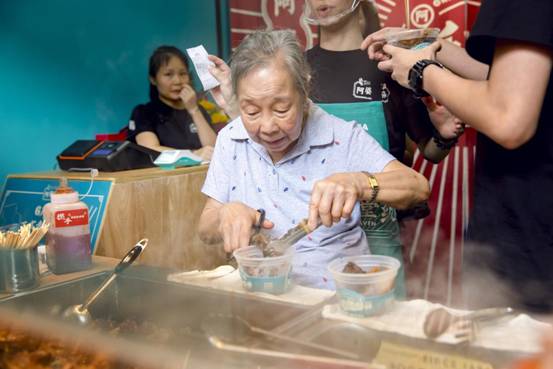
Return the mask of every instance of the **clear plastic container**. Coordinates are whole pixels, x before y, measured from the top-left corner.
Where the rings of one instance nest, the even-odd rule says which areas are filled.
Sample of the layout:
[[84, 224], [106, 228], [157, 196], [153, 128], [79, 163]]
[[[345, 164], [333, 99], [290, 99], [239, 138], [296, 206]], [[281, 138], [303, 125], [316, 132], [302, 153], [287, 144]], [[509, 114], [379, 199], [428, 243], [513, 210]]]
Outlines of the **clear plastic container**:
[[91, 253], [90, 249], [91, 241], [89, 222], [89, 215], [87, 205], [80, 201], [78, 193], [68, 186], [65, 178], [61, 178], [60, 185], [56, 191], [51, 194], [51, 202], [45, 205], [43, 212], [43, 218], [50, 226], [46, 239], [46, 245], [47, 263], [50, 270], [56, 274], [60, 274], [84, 270], [91, 266]]
[[290, 283], [289, 277], [292, 266], [292, 261], [294, 253], [294, 248], [290, 247], [285, 254], [275, 257], [263, 257], [262, 251], [255, 245], [235, 250], [233, 254], [237, 262], [244, 288], [249, 291], [256, 292], [264, 292], [274, 294], [280, 294], [284, 293], [288, 290]]
[[437, 28], [428, 28], [424, 29], [414, 29], [397, 32], [395, 32], [386, 37], [387, 44], [398, 47], [415, 50], [420, 49], [426, 47], [435, 42], [439, 34], [440, 30]]
[[[336, 284], [340, 307], [345, 312], [352, 315], [365, 316], [373, 315], [384, 311], [394, 300], [394, 292], [395, 280], [400, 266], [400, 262], [392, 257], [377, 255], [360, 255], [336, 259], [329, 263], [328, 268]], [[343, 272], [344, 266], [349, 262], [353, 262], [368, 273], [347, 273]]]

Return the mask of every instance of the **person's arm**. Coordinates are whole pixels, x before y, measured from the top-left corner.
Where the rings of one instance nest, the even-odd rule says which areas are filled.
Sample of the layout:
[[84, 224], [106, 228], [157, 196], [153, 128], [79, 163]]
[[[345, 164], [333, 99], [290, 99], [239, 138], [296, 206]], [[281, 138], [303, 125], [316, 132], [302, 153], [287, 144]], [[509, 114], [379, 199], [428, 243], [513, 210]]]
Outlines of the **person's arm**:
[[[443, 39], [438, 39], [439, 49], [432, 57], [444, 65], [453, 72], [462, 77], [475, 80], [485, 80], [488, 74], [489, 66], [474, 59], [467, 53], [465, 49]], [[388, 60], [389, 56], [382, 50], [386, 42], [386, 38], [395, 33], [405, 31], [405, 28], [387, 27], [371, 34], [365, 38], [360, 47], [363, 51], [366, 49], [370, 59], [381, 61]]]
[[[315, 183], [311, 197], [309, 212], [309, 228], [314, 229], [320, 220], [323, 225], [329, 226], [343, 218], [349, 218], [357, 201], [372, 199], [374, 191], [367, 174], [362, 172], [351, 172], [349, 173], [337, 173]], [[391, 160], [380, 173], [372, 173], [378, 183], [379, 189], [374, 201], [399, 209], [407, 209], [428, 199], [430, 192], [429, 183], [424, 176], [396, 160]]]
[[202, 146], [214, 146], [216, 139], [216, 134], [210, 124], [206, 119], [202, 113], [198, 105], [196, 107], [188, 111], [194, 122], [198, 130], [198, 135]]
[[448, 155], [451, 147], [456, 143], [457, 139], [464, 131], [464, 124], [456, 117], [450, 113], [448, 109], [438, 102], [433, 99], [433, 97], [430, 96], [420, 99], [425, 104], [430, 119], [434, 128], [432, 136], [423, 141], [418, 141], [418, 148], [426, 159], [434, 163], [438, 163]]
[[[259, 213], [243, 203], [231, 201], [230, 194], [231, 190], [230, 186], [236, 173], [228, 164], [228, 158], [232, 157], [235, 149], [229, 136], [229, 130], [223, 129], [218, 136], [213, 155], [203, 187], [202, 191], [208, 198], [200, 217], [198, 230], [199, 236], [205, 243], [217, 243], [223, 240], [225, 250], [229, 252], [240, 247], [248, 246], [251, 235], [252, 226], [258, 219]], [[273, 224], [267, 220], [262, 224], [262, 228], [272, 228]]]
[[486, 80], [488, 76], [489, 66], [474, 59], [467, 53], [465, 49], [458, 46], [451, 42], [439, 38], [440, 48], [435, 55], [435, 60], [436, 60], [445, 66], [450, 70], [461, 77], [473, 80]]
[[450, 148], [447, 149], [439, 147], [433, 139], [434, 138], [430, 138], [423, 142], [418, 143], [417, 146], [421, 153], [423, 154], [424, 158], [432, 163], [436, 164], [442, 161], [450, 152]]
[[[144, 131], [138, 134], [137, 134], [135, 139], [137, 144], [141, 145], [160, 152], [167, 150], [178, 150], [175, 148], [161, 145], [157, 136], [154, 132]], [[196, 150], [192, 150], [192, 153], [200, 157], [204, 160], [210, 160], [212, 156], [214, 150], [212, 146], [205, 146]]]
[[134, 134], [134, 140], [137, 144], [160, 152], [166, 150], [174, 150], [174, 148], [161, 145], [159, 138], [155, 132], [156, 125], [152, 118], [153, 114], [150, 113], [146, 105], [138, 105], [132, 110], [129, 126], [130, 134], [131, 138]]
[[423, 155], [425, 159], [426, 159], [432, 163], [436, 164], [442, 161], [450, 152], [450, 148], [445, 148], [439, 147], [432, 137], [424, 142], [418, 144], [417, 146]]
[[148, 131], [143, 131], [136, 135], [135, 139], [137, 144], [160, 152], [166, 150], [175, 150], [174, 148], [161, 145], [159, 140], [157, 136], [154, 132]]
[[220, 85], [214, 88], [210, 91], [215, 101], [225, 112], [232, 120], [239, 116], [240, 113], [237, 101], [233, 92], [231, 75], [231, 71], [228, 65], [221, 59], [213, 55], [208, 55], [208, 59], [214, 63], [214, 66], [209, 69], [210, 72], [220, 84]]
[[222, 241], [222, 236], [218, 230], [219, 228], [219, 218], [218, 214], [220, 209], [222, 208], [223, 204], [211, 198], [208, 198], [205, 205], [200, 217], [199, 222], [198, 231], [199, 237], [204, 243], [211, 244], [217, 243]]
[[197, 127], [198, 131], [199, 138], [202, 145], [203, 146], [199, 149], [191, 151], [196, 155], [207, 161], [211, 160], [213, 153], [216, 140], [216, 134], [213, 128], [199, 105], [196, 105], [196, 108], [188, 111]]
[[[497, 44], [489, 80], [485, 81], [477, 81], [464, 79], [436, 66], [425, 67], [423, 78], [424, 83], [423, 88], [442, 103], [457, 117], [505, 148], [510, 149], [518, 148], [532, 138], [535, 133], [553, 63], [552, 50], [531, 43], [499, 40]], [[393, 73], [392, 77], [403, 86], [408, 87], [407, 77], [410, 69], [416, 61], [427, 58], [425, 49], [413, 52], [386, 45], [383, 50], [392, 56], [390, 60], [379, 62], [379, 69]]]
[[[405, 209], [427, 200], [430, 194], [430, 189], [428, 181], [423, 175], [393, 159], [380, 173], [373, 173], [378, 182], [380, 188], [375, 201], [381, 203], [400, 209]], [[365, 178], [360, 178], [362, 186], [362, 200], [367, 200], [371, 198], [372, 193], [372, 189], [365, 175]]]
[[[209, 198], [200, 217], [198, 233], [201, 240], [206, 243], [217, 243], [223, 241], [225, 251], [230, 252], [241, 247], [245, 247], [249, 245], [253, 227], [259, 220], [260, 213], [240, 202], [232, 202], [224, 204], [213, 199]], [[268, 229], [273, 228], [273, 223], [268, 220], [264, 220], [261, 228]]]
[[438, 163], [448, 155], [451, 147], [456, 143], [458, 136], [462, 133], [464, 128], [460, 120], [455, 117], [442, 105], [437, 102], [430, 96], [420, 99], [415, 99], [411, 90], [406, 89], [396, 83], [392, 83], [389, 88], [400, 97], [397, 99], [393, 109], [393, 114], [397, 115], [396, 119], [400, 119], [408, 137], [416, 143], [424, 158], [434, 163]]

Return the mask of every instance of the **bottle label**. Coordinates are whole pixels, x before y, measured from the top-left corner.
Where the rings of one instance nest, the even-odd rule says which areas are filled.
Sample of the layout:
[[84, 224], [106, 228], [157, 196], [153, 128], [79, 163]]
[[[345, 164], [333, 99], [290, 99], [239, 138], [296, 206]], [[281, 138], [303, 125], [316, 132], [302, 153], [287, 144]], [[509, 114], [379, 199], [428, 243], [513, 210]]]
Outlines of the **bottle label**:
[[55, 222], [55, 228], [64, 227], [70, 227], [74, 226], [87, 225], [89, 222], [88, 209], [84, 208], [82, 209], [78, 209], [61, 211], [55, 212], [54, 216]]

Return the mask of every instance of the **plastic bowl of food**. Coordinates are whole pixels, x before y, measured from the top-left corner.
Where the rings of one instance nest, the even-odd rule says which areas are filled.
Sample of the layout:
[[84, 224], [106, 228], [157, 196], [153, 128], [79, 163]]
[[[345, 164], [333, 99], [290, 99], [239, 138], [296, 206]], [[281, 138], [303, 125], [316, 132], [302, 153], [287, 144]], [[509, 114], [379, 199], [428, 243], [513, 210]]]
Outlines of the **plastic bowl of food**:
[[400, 266], [400, 262], [392, 257], [377, 255], [361, 255], [341, 258], [332, 261], [328, 266], [328, 268], [335, 282], [340, 306], [345, 313], [356, 316], [370, 316], [383, 312], [394, 300], [394, 294], [395, 280]]
[[413, 50], [420, 49], [426, 47], [435, 42], [439, 34], [440, 30], [437, 28], [427, 28], [423, 29], [412, 29], [403, 31], [395, 32], [386, 37], [386, 43], [394, 46]]
[[292, 261], [294, 253], [294, 248], [290, 247], [283, 255], [272, 257], [264, 257], [261, 249], [255, 246], [250, 246], [235, 250], [233, 254], [237, 262], [240, 275], [245, 289], [252, 292], [264, 292], [274, 294], [280, 294], [284, 293], [288, 290], [290, 283], [290, 274], [292, 266]]

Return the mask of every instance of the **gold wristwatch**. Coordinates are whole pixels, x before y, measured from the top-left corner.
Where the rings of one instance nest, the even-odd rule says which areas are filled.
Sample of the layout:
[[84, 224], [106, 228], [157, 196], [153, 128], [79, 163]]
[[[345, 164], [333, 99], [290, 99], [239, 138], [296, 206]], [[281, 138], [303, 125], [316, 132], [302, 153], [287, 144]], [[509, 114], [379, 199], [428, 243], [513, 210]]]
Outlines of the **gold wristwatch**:
[[367, 201], [371, 202], [375, 202], [376, 199], [379, 191], [379, 185], [377, 180], [375, 176], [369, 172], [363, 171], [362, 173], [366, 175], [368, 179], [369, 186], [371, 187], [371, 196], [369, 200]]

